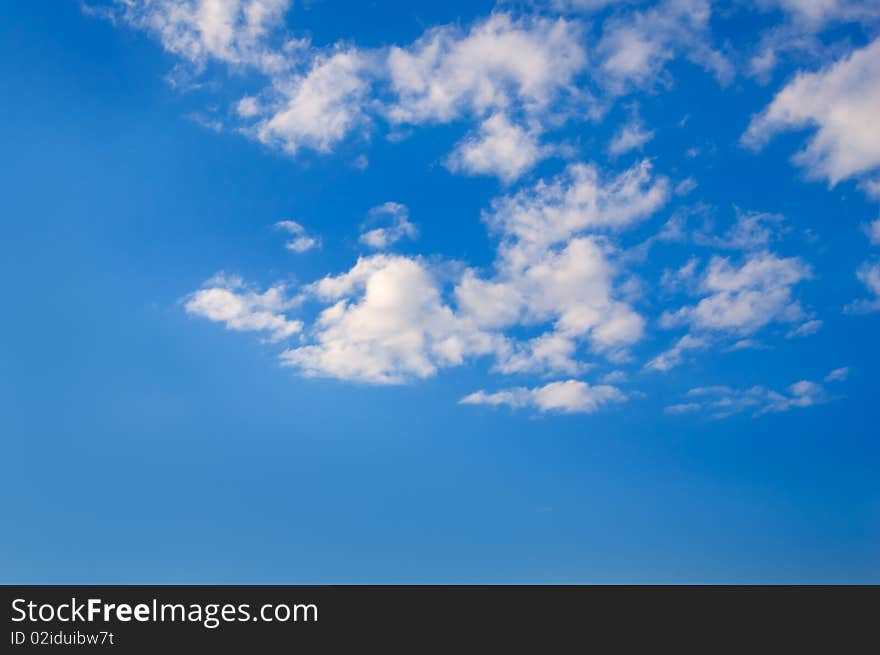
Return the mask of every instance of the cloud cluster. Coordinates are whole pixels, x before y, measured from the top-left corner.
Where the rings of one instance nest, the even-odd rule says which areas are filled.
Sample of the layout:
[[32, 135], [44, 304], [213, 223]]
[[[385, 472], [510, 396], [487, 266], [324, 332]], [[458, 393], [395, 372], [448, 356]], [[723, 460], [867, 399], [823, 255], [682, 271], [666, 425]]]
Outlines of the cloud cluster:
[[[655, 243], [709, 249], [662, 273], [662, 293], [683, 295], [655, 321], [660, 327], [679, 330], [666, 348], [643, 367], [666, 372], [700, 350], [762, 347], [757, 333], [775, 324], [790, 338], [813, 335], [823, 324], [798, 299], [799, 285], [813, 277], [812, 267], [800, 257], [783, 257], [772, 250], [788, 229], [781, 214], [736, 210], [733, 223], [716, 230], [711, 208], [679, 208], [654, 236], [638, 236], [641, 246], [627, 247], [626, 234], [697, 185], [690, 176], [675, 186], [644, 158], [625, 169], [609, 170], [576, 158], [577, 147], [552, 141], [566, 122], [596, 123], [615, 102], [628, 102], [628, 118], [602, 147], [614, 164], [661, 134], [645, 124], [628, 94], [669, 88], [674, 60], [687, 60], [727, 84], [744, 57], [714, 43], [712, 20], [723, 20], [709, 0], [556, 0], [515, 9], [506, 3], [472, 23], [431, 26], [411, 42], [371, 48], [345, 41], [316, 48], [308, 39], [293, 38], [285, 22], [290, 0], [120, 0], [108, 14], [152, 35], [181, 62], [171, 77], [178, 82], [192, 81], [217, 62], [240, 77], [229, 111], [198, 116], [201, 123], [238, 132], [293, 157], [306, 150], [329, 154], [346, 141], [365, 143], [382, 127], [398, 137], [419, 126], [462, 123], [459, 139], [441, 160], [450, 173], [498, 178], [502, 189], [481, 214], [496, 251], [490, 265], [390, 253], [394, 246], [419, 234], [406, 206], [390, 201], [370, 210], [357, 240], [367, 250], [348, 271], [327, 275], [291, 294], [283, 284], [260, 291], [237, 279], [218, 275], [185, 299], [186, 311], [239, 331], [254, 331], [286, 343], [280, 360], [302, 374], [379, 384], [397, 384], [429, 377], [441, 370], [483, 357], [494, 375], [539, 375], [547, 384], [471, 393], [461, 403], [531, 407], [539, 411], [592, 412], [628, 397], [611, 384], [593, 386], [576, 379], [598, 361], [620, 367], [631, 360], [652, 321], [635, 266], [646, 261]], [[797, 73], [751, 121], [741, 142], [757, 150], [781, 131], [809, 128], [814, 132], [794, 160], [813, 176], [834, 183], [854, 177], [868, 193], [880, 196], [880, 137], [873, 118], [880, 103], [880, 38], [815, 71]], [[758, 0], [757, 10], [778, 13], [783, 22], [757, 36], [758, 50], [747, 63], [754, 75], [767, 77], [784, 53], [820, 50], [823, 30], [846, 21], [867, 25], [880, 16], [875, 4], [844, 0]], [[669, 412], [776, 412], [826, 401], [821, 384], [801, 380], [780, 393], [765, 388], [697, 390]], [[868, 261], [856, 273], [872, 296], [847, 306], [851, 313], [880, 310], [880, 264]], [[285, 247], [298, 254], [321, 247], [321, 239], [289, 219], [274, 226], [289, 235]], [[553, 156], [563, 158], [554, 174], [536, 180], [535, 167]], [[880, 219], [865, 228], [872, 243], [880, 242]], [[306, 306], [317, 315], [306, 323], [290, 315]], [[355, 166], [366, 168], [366, 155], [359, 154]], [[826, 379], [843, 379], [842, 368]]]
[[[306, 374], [377, 383], [398, 383], [434, 375], [440, 368], [458, 365], [473, 357], [492, 356], [496, 370], [503, 373], [577, 374], [587, 366], [578, 357], [578, 348], [585, 342], [593, 352], [615, 357], [641, 336], [645, 320], [618, 295], [614, 244], [590, 231], [618, 230], [651, 214], [665, 202], [667, 181], [652, 177], [649, 164], [642, 162], [617, 176], [605, 179], [593, 165], [574, 165], [556, 178], [498, 199], [484, 218], [499, 240], [498, 255], [489, 276], [469, 267], [445, 282], [440, 267], [420, 258], [381, 254], [361, 258], [347, 273], [326, 277], [310, 285], [304, 292], [315, 301], [329, 305], [306, 333], [306, 343], [283, 353], [283, 361]], [[401, 230], [407, 215], [404, 206], [388, 202], [375, 211], [395, 218], [394, 229]], [[524, 327], [542, 330], [537, 336], [523, 340], [510, 333]], [[365, 232], [375, 245], [389, 241], [389, 232]]]

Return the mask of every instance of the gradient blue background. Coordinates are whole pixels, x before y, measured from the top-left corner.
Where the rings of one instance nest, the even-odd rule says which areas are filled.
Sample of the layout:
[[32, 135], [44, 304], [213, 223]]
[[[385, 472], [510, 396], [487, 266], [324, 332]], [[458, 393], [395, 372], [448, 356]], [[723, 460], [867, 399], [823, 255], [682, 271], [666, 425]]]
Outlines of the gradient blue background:
[[[826, 323], [810, 341], [781, 342], [771, 351], [712, 352], [667, 376], [644, 375], [633, 382], [647, 396], [591, 416], [545, 416], [456, 405], [459, 397], [485, 385], [485, 366], [452, 370], [411, 386], [387, 388], [298, 378], [254, 338], [186, 317], [179, 299], [220, 268], [256, 281], [309, 280], [352, 265], [356, 227], [369, 207], [391, 199], [406, 203], [421, 230], [419, 250], [486, 264], [494, 253], [478, 212], [499, 189], [495, 181], [452, 176], [438, 165], [465, 125], [420, 130], [401, 144], [374, 139], [366, 172], [347, 164], [362, 150], [288, 160], [234, 135], [213, 133], [185, 117], [205, 102], [199, 92], [176, 94], [162, 79], [174, 62], [146, 37], [83, 15], [76, 2], [6, 2], [0, 27], [0, 108], [3, 319], [0, 323], [0, 510], [0, 581], [7, 583], [732, 582], [880, 582], [880, 497], [877, 386], [879, 317], [842, 315], [842, 303], [864, 293], [852, 272], [867, 250], [857, 224], [877, 214], [850, 183], [833, 189], [803, 180], [787, 160], [801, 135], [778, 138], [759, 157], [736, 146], [750, 115], [772, 98], [773, 88], [741, 82], [724, 91], [705, 72], [681, 63], [674, 91], [642, 100], [641, 115], [659, 133], [651, 149], [661, 172], [699, 175], [698, 199], [721, 207], [783, 212], [799, 229], [811, 228], [820, 238], [797, 251], [815, 266], [823, 283], [805, 285], [802, 296]], [[753, 419], [746, 414], [721, 421], [669, 418], [661, 409], [694, 385], [785, 386], [800, 378], [818, 379], [840, 365], [853, 368], [831, 404]], [[306, 16], [316, 44], [349, 36], [366, 45], [411, 40], [430, 24], [483, 15], [492, 5], [464, 2], [413, 11], [404, 3], [352, 3], [347, 12], [323, 2], [293, 11]], [[268, 225], [287, 216], [319, 228], [325, 243], [322, 252], [292, 259]], [[715, 153], [710, 163], [688, 161], [675, 125], [685, 114]], [[619, 107], [600, 125], [570, 128], [587, 152], [602, 148], [625, 112]], [[656, 334], [640, 346], [643, 356], [667, 346]], [[650, 222], [656, 230], [671, 208]], [[545, 161], [538, 175], [560, 165]]]

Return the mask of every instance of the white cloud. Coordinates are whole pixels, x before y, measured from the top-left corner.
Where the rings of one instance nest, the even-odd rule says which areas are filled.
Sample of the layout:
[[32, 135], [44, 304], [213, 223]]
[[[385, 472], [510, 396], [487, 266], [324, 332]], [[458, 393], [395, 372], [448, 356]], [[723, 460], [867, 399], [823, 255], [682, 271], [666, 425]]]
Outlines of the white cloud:
[[404, 204], [393, 202], [387, 202], [369, 210], [368, 215], [370, 221], [386, 221], [390, 224], [385, 226], [371, 229], [361, 234], [359, 238], [360, 242], [374, 249], [381, 250], [386, 249], [404, 238], [414, 239], [419, 235], [416, 226], [409, 221], [409, 210]]
[[668, 371], [682, 363], [685, 352], [695, 350], [703, 350], [709, 347], [709, 343], [706, 339], [689, 335], [685, 335], [678, 340], [671, 348], [656, 356], [645, 365], [645, 368], [658, 371], [664, 372]]
[[547, 155], [549, 150], [539, 144], [537, 131], [528, 130], [510, 122], [504, 114], [498, 113], [483, 121], [477, 133], [468, 136], [457, 144], [445, 163], [451, 172], [461, 172], [472, 175], [495, 175], [505, 182], [510, 183], [516, 180]]
[[873, 296], [873, 298], [857, 300], [846, 306], [845, 311], [849, 313], [867, 313], [880, 311], [880, 262], [876, 262], [872, 263], [866, 262], [857, 270], [857, 277]]
[[651, 140], [654, 136], [653, 130], [647, 130], [639, 118], [635, 116], [626, 124], [622, 126], [609, 143], [608, 148], [609, 154], [613, 156], [619, 156], [633, 150], [641, 150], [645, 144]]
[[310, 69], [303, 75], [275, 78], [272, 94], [276, 99], [264, 108], [264, 116], [248, 131], [263, 143], [276, 147], [292, 155], [301, 147], [307, 147], [325, 153], [357, 127], [366, 125], [369, 120], [366, 110], [372, 77], [370, 57], [353, 48], [315, 56]]
[[800, 73], [779, 92], [769, 106], [752, 120], [742, 139], [745, 145], [759, 149], [779, 131], [812, 127], [817, 130], [803, 150], [795, 155], [794, 161], [807, 169], [810, 176], [827, 179], [833, 185], [844, 179], [869, 173], [880, 167], [880, 129], [875, 115], [880, 102], [880, 38], [826, 68], [817, 72]]
[[683, 56], [711, 71], [724, 83], [733, 76], [733, 68], [724, 55], [711, 47], [710, 21], [712, 4], [707, 0], [666, 0], [650, 8], [612, 17], [605, 22], [597, 51], [600, 59], [599, 76], [611, 93], [622, 94], [634, 88], [651, 88], [664, 81], [664, 69], [667, 63], [678, 56]]
[[321, 246], [321, 241], [318, 237], [307, 234], [306, 229], [300, 224], [291, 220], [283, 220], [274, 224], [275, 229], [285, 231], [295, 237], [285, 243], [285, 247], [291, 251], [300, 254]]
[[843, 367], [832, 370], [824, 379], [827, 382], [832, 382], [845, 381], [849, 376], [850, 371], [849, 367]]
[[392, 46], [387, 59], [392, 89], [397, 98], [386, 108], [390, 121], [401, 123], [448, 122], [464, 114], [482, 117], [517, 106], [526, 111], [544, 111], [561, 92], [570, 91], [575, 76], [584, 69], [587, 61], [579, 24], [569, 20], [528, 17], [517, 20], [507, 13], [497, 12], [475, 24], [465, 33], [457, 25], [431, 28], [412, 45], [404, 48]]
[[200, 316], [212, 321], [224, 323], [229, 330], [268, 332], [272, 341], [279, 341], [301, 331], [303, 326], [301, 321], [288, 319], [284, 312], [298, 305], [298, 300], [288, 298], [283, 287], [279, 285], [274, 286], [261, 293], [247, 289], [239, 278], [231, 278], [220, 274], [207, 281], [205, 287], [188, 296], [185, 303], [185, 309], [190, 314]]
[[628, 398], [618, 388], [608, 385], [591, 386], [584, 382], [575, 380], [553, 382], [541, 387], [531, 388], [517, 387], [493, 393], [488, 393], [481, 390], [464, 397], [458, 402], [465, 404], [507, 405], [513, 408], [533, 407], [542, 412], [577, 413], [594, 413], [604, 405], [623, 402]]
[[[678, 210], [666, 223], [656, 239], [663, 241], [691, 241], [697, 245], [719, 249], [752, 251], [765, 249], [787, 231], [784, 218], [781, 214], [764, 212], [746, 211], [735, 208], [735, 220], [722, 234], [716, 233], [712, 208], [704, 204]], [[699, 222], [694, 227], [693, 222]]]
[[284, 18], [291, 0], [145, 0], [141, 2], [131, 2], [124, 0], [115, 5], [110, 15], [118, 15], [131, 24], [155, 35], [167, 51], [200, 67], [211, 59], [232, 65], [249, 65], [265, 72], [277, 71], [286, 65], [285, 58], [277, 53], [267, 42], [273, 31], [283, 28]]
[[311, 343], [282, 353], [282, 363], [298, 368], [305, 375], [331, 377], [365, 382], [393, 384], [434, 375], [440, 367], [462, 364], [467, 356], [492, 353], [498, 345], [492, 335], [479, 330], [470, 322], [455, 315], [452, 309], [443, 302], [437, 281], [421, 261], [400, 256], [376, 255], [360, 259], [348, 273], [324, 278], [313, 285], [309, 291], [318, 298], [336, 302], [321, 313], [310, 332]]
[[525, 256], [525, 251], [544, 248], [567, 239], [576, 233], [585, 230], [614, 230], [621, 229], [652, 214], [666, 202], [669, 196], [669, 181], [664, 177], [653, 177], [650, 162], [644, 159], [614, 178], [604, 180], [595, 165], [578, 163], [569, 165], [564, 172], [548, 183], [541, 181], [532, 187], [494, 201], [492, 211], [486, 216], [490, 226], [515, 241], [504, 245], [509, 257]]
[[796, 322], [806, 314], [798, 301], [792, 297], [793, 286], [811, 277], [810, 267], [798, 258], [782, 258], [768, 251], [748, 255], [741, 266], [737, 266], [728, 259], [716, 256], [712, 258], [700, 281], [700, 291], [706, 295], [696, 305], [684, 307], [674, 312], [664, 312], [660, 323], [666, 327], [687, 324], [698, 330], [723, 331], [735, 334], [749, 335], [771, 322]]
[[794, 329], [793, 329], [786, 334], [786, 338], [792, 338], [809, 336], [814, 334], [820, 330], [823, 324], [822, 320], [813, 319], [805, 322]]
[[[734, 389], [724, 386], [693, 388], [688, 393], [686, 402], [671, 405], [666, 408], [666, 412], [670, 414], [706, 413], [713, 418], [719, 419], [749, 411], [755, 417], [771, 413], [780, 413], [796, 408], [805, 408], [828, 402], [831, 398], [823, 386], [813, 381], [802, 380], [788, 386], [784, 391], [778, 392], [763, 386], [755, 386], [744, 389]], [[826, 381], [842, 381], [847, 375], [840, 373], [846, 369], [837, 369], [825, 377]]]

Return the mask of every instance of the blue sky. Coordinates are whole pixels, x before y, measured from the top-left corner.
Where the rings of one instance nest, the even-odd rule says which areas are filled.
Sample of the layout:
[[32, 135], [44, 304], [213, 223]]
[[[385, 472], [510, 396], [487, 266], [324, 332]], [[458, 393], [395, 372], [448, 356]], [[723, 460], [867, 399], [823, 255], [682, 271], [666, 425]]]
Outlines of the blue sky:
[[404, 582], [880, 582], [880, 500], [876, 388], [880, 307], [880, 139], [874, 118], [880, 103], [880, 4], [844, 0], [711, 3], [707, 0], [412, 3], [257, 0], [140, 3], [16, 2], [0, 26], [2, 113], [5, 308], [0, 351], [4, 461], [0, 571], [5, 582], [285, 583]]

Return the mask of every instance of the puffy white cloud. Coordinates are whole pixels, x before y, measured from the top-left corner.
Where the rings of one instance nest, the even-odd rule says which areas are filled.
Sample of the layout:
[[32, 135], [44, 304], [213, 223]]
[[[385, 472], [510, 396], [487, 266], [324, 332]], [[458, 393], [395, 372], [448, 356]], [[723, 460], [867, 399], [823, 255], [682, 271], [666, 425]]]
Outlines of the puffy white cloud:
[[302, 75], [276, 78], [272, 95], [277, 98], [263, 108], [264, 116], [249, 130], [262, 142], [294, 155], [300, 147], [308, 147], [321, 152], [327, 152], [354, 129], [367, 123], [369, 119], [365, 110], [372, 81], [371, 62], [368, 56], [354, 48], [316, 56], [309, 71]]
[[371, 209], [368, 213], [368, 217], [371, 222], [380, 221], [387, 221], [388, 225], [371, 229], [361, 234], [359, 238], [360, 242], [374, 249], [381, 250], [386, 249], [404, 238], [415, 239], [419, 233], [416, 226], [409, 221], [409, 210], [404, 204], [393, 202], [387, 202]]
[[766, 109], [753, 118], [742, 138], [744, 144], [758, 149], [779, 131], [812, 127], [817, 130], [803, 150], [795, 155], [794, 161], [805, 168], [812, 177], [827, 178], [832, 185], [844, 179], [869, 173], [880, 167], [880, 127], [876, 118], [877, 108], [880, 104], [880, 38], [823, 70], [799, 74], [781, 90]]
[[[666, 412], [670, 414], [707, 413], [713, 418], [723, 418], [745, 412], [751, 412], [755, 417], [770, 413], [780, 413], [796, 408], [805, 408], [830, 401], [831, 397], [822, 385], [808, 380], [802, 380], [788, 386], [784, 391], [780, 392], [761, 386], [755, 386], [744, 389], [734, 389], [724, 386], [694, 388], [687, 393], [687, 401], [666, 407]], [[836, 369], [825, 377], [825, 382], [838, 382], [846, 380], [848, 369]]]
[[548, 154], [549, 150], [539, 144], [537, 131], [525, 129], [509, 121], [503, 113], [493, 115], [481, 123], [477, 134], [471, 134], [457, 144], [445, 162], [450, 171], [461, 172], [472, 175], [495, 175], [508, 184], [515, 181]]
[[792, 295], [792, 289], [798, 283], [811, 277], [810, 267], [799, 258], [782, 258], [770, 252], [749, 254], [741, 266], [736, 266], [727, 258], [713, 256], [700, 281], [700, 291], [706, 295], [695, 305], [682, 308], [674, 312], [665, 312], [660, 323], [666, 327], [687, 323], [697, 330], [714, 330], [746, 335], [751, 334], [771, 322], [796, 322], [806, 315], [800, 304]]
[[253, 66], [265, 72], [278, 71], [286, 66], [285, 58], [266, 42], [272, 31], [283, 27], [283, 19], [291, 0], [144, 0], [137, 2], [122, 0], [116, 3], [110, 15], [120, 16], [132, 25], [156, 35], [166, 50], [198, 66], [211, 59], [234, 65]]
[[509, 14], [497, 11], [465, 32], [460, 27], [448, 25], [430, 29], [410, 47], [391, 47], [387, 61], [392, 89], [397, 97], [387, 108], [389, 119], [398, 123], [448, 122], [464, 114], [484, 116], [517, 107], [527, 111], [543, 111], [562, 91], [569, 91], [575, 76], [584, 69], [587, 61], [580, 25], [571, 21], [533, 17], [515, 19]]
[[624, 402], [628, 397], [619, 389], [609, 385], [592, 386], [579, 380], [555, 381], [541, 387], [532, 388], [518, 387], [490, 393], [481, 390], [464, 397], [458, 402], [466, 404], [507, 405], [514, 408], [533, 407], [542, 412], [579, 413], [594, 413], [606, 404]]
[[467, 356], [492, 353], [497, 347], [497, 338], [474, 327], [473, 323], [456, 315], [442, 299], [438, 282], [421, 261], [400, 256], [376, 255], [360, 259], [348, 273], [323, 279], [311, 286], [310, 292], [320, 299], [336, 302], [321, 312], [310, 333], [310, 344], [284, 351], [282, 362], [297, 368], [306, 375], [332, 377], [366, 382], [392, 384], [432, 376], [441, 367], [461, 364]]
[[288, 220], [278, 221], [274, 226], [276, 229], [284, 231], [294, 236], [294, 238], [289, 240], [285, 243], [285, 247], [291, 251], [300, 254], [321, 246], [321, 241], [318, 237], [307, 234], [306, 229], [300, 224], [294, 221]]
[[724, 55], [712, 48], [710, 28], [711, 4], [708, 0], [665, 0], [650, 8], [617, 15], [607, 20], [603, 27], [602, 37], [597, 47], [600, 60], [599, 76], [611, 93], [622, 94], [634, 88], [649, 88], [664, 80], [664, 67], [677, 56], [683, 56], [713, 72], [722, 81], [728, 81], [733, 76], [733, 68]]
[[297, 305], [299, 299], [289, 299], [282, 285], [274, 286], [261, 293], [248, 289], [239, 278], [231, 278], [220, 274], [207, 281], [205, 287], [186, 297], [185, 308], [189, 314], [200, 316], [212, 321], [224, 323], [229, 330], [268, 332], [272, 341], [279, 341], [301, 331], [303, 326], [301, 321], [288, 319], [285, 312]]
[[612, 179], [602, 178], [596, 165], [578, 163], [569, 165], [564, 172], [549, 182], [542, 181], [511, 196], [505, 196], [493, 202], [492, 210], [486, 217], [490, 227], [502, 233], [508, 241], [502, 246], [508, 259], [524, 257], [534, 250], [542, 250], [549, 246], [567, 240], [572, 235], [585, 230], [619, 230], [649, 216], [667, 202], [669, 195], [669, 182], [664, 176], [653, 177], [649, 160], [643, 160]]
[[548, 330], [525, 342], [514, 341], [498, 354], [496, 369], [502, 372], [544, 371], [572, 374], [583, 370], [584, 364], [576, 359], [579, 343], [586, 342], [592, 350], [614, 357], [623, 356], [626, 347], [641, 338], [645, 321], [622, 297], [616, 285], [621, 272], [615, 258], [618, 252], [607, 239], [587, 232], [599, 230], [618, 230], [641, 220], [662, 206], [668, 196], [668, 181], [652, 178], [648, 162], [642, 162], [615, 177], [604, 180], [593, 165], [573, 164], [549, 183], [544, 181], [495, 201], [484, 219], [501, 238], [492, 276], [486, 277], [467, 269], [454, 290], [459, 312], [484, 329], [501, 330], [521, 325], [549, 325]]

